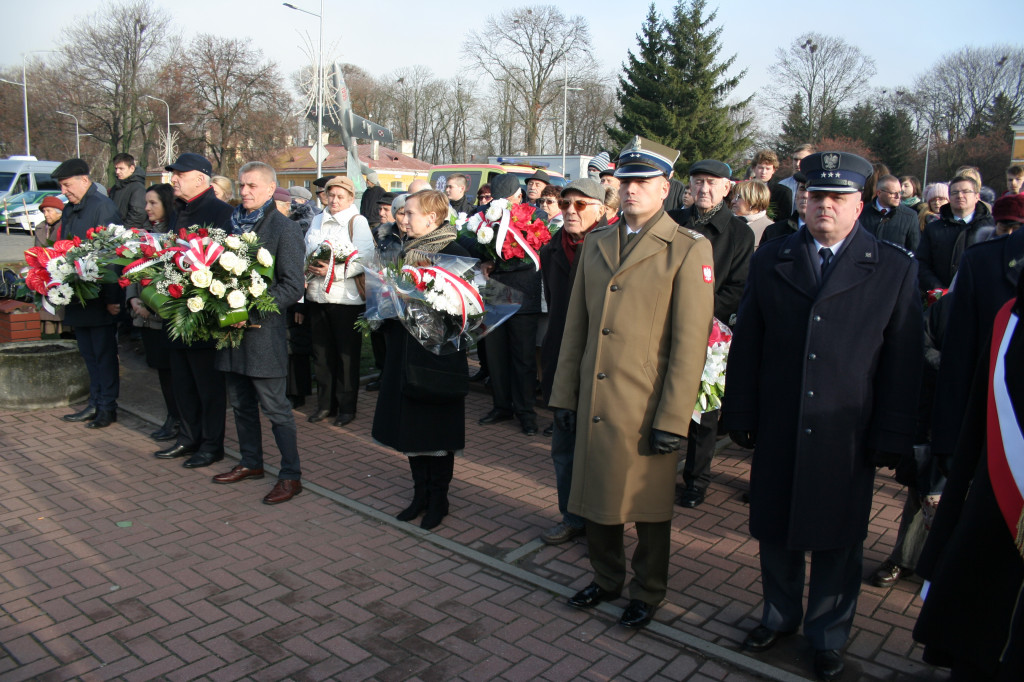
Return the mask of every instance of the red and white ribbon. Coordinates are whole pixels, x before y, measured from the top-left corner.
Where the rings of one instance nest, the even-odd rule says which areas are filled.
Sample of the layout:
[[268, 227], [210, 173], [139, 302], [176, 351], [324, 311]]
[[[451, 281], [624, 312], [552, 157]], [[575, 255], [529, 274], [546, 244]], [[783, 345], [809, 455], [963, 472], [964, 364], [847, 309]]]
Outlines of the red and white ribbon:
[[501, 257], [503, 246], [506, 239], [510, 234], [516, 243], [520, 245], [530, 259], [534, 262], [536, 271], [540, 270], [540, 256], [528, 243], [519, 230], [511, 229], [510, 225], [511, 219], [511, 210], [505, 209], [499, 222], [496, 239], [496, 254]]
[[174, 255], [176, 265], [184, 272], [200, 269], [209, 269], [224, 252], [224, 247], [210, 238], [190, 237], [187, 242], [180, 239], [176, 241], [181, 247], [179, 252]]
[[996, 316], [991, 347], [990, 374], [987, 417], [987, 443], [989, 476], [1000, 509], [1013, 537], [1018, 550], [1024, 557], [1024, 439], [1006, 383], [1005, 356], [1019, 319], [1012, 311], [1016, 299], [1007, 302]]
[[[464, 332], [468, 325], [468, 319], [471, 314], [481, 314], [484, 309], [484, 303], [478, 291], [467, 281], [444, 268], [434, 266], [416, 267], [407, 265], [402, 267], [402, 271], [408, 274], [412, 279], [417, 289], [423, 290], [423, 275], [430, 275], [436, 280], [454, 289], [458, 295], [462, 325], [459, 333]], [[476, 304], [472, 311], [467, 304], [467, 300]]]

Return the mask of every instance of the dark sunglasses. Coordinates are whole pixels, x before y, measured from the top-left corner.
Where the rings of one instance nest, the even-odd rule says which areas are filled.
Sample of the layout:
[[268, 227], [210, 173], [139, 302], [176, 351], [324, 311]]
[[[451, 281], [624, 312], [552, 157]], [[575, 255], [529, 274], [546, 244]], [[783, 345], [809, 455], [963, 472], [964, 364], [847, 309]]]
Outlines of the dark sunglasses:
[[477, 199], [484, 200], [488, 200], [492, 198], [492, 194], [479, 194]]
[[586, 209], [586, 207], [594, 205], [601, 205], [597, 202], [589, 202], [582, 200], [572, 200], [562, 199], [557, 202], [561, 210], [567, 210], [572, 204], [577, 212], [581, 212]]

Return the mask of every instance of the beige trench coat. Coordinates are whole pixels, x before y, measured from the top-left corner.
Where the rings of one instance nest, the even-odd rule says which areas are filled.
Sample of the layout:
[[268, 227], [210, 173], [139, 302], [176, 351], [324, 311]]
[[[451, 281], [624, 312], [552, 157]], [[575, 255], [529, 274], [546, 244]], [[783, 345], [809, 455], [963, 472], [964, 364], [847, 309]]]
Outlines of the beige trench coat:
[[714, 306], [712, 245], [697, 232], [678, 226], [667, 214], [658, 213], [621, 264], [618, 226], [596, 229], [584, 243], [572, 293], [549, 406], [577, 410], [577, 435], [569, 511], [599, 524], [610, 525], [632, 522], [662, 522], [672, 519], [677, 458], [675, 454], [643, 456], [650, 453], [649, 439], [652, 428], [686, 437], [704, 365]]

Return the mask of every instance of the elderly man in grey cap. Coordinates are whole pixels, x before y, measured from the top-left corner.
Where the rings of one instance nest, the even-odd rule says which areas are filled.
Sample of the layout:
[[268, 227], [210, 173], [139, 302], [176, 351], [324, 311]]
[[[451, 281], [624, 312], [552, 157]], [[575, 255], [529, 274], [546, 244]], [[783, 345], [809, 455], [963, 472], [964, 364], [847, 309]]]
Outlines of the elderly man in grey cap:
[[[841, 651], [849, 638], [862, 578], [864, 541], [871, 516], [875, 466], [894, 466], [912, 451], [923, 362], [923, 322], [917, 288], [917, 263], [904, 249], [879, 240], [859, 224], [862, 186], [874, 168], [860, 156], [841, 152], [812, 153], [801, 162], [809, 196], [804, 229], [761, 245], [754, 256], [738, 313], [728, 364], [723, 414], [733, 441], [752, 450], [749, 531], [759, 542], [764, 607], [760, 624], [746, 636], [745, 648], [762, 652], [800, 627], [815, 651], [814, 669], [819, 679], [834, 680], [845, 668]], [[806, 612], [803, 607], [806, 553], [811, 553], [810, 586]]]
[[[692, 165], [689, 171], [691, 192], [694, 198], [694, 205], [689, 208], [668, 210], [668, 214], [679, 224], [701, 233], [711, 242], [714, 254], [715, 317], [723, 323], [729, 325], [738, 308], [754, 247], [754, 234], [745, 221], [734, 215], [724, 200], [731, 188], [731, 169], [727, 164], [716, 160], [702, 160]], [[684, 487], [679, 492], [676, 503], [692, 509], [702, 503], [711, 479], [711, 468], [718, 432], [719, 410], [714, 410], [701, 415], [701, 421], [690, 423], [683, 474]]]
[[[542, 394], [545, 403], [549, 401], [565, 325], [566, 316], [573, 285], [577, 256], [587, 234], [593, 229], [607, 224], [604, 201], [605, 189], [597, 180], [585, 178], [575, 180], [562, 190], [559, 203], [563, 218], [562, 229], [540, 250], [542, 278], [548, 310], [548, 325], [541, 347]], [[552, 428], [551, 457], [554, 464], [560, 523], [542, 533], [541, 540], [548, 544], [560, 544], [584, 533], [586, 520], [568, 511], [568, 502], [572, 473], [576, 434], [555, 423]]]
[[576, 277], [569, 303], [550, 401], [559, 429], [577, 434], [568, 511], [585, 519], [589, 556], [594, 572], [592, 582], [569, 600], [569, 605], [583, 609], [618, 598], [627, 578], [623, 539], [624, 523], [635, 523], [638, 543], [632, 558], [633, 578], [629, 584], [630, 601], [618, 622], [634, 629], [648, 624], [667, 592], [676, 457], [696, 401], [713, 313], [712, 248], [703, 235], [677, 225], [662, 209], [677, 152], [638, 137], [621, 152], [615, 173], [620, 180], [621, 219], [614, 225], [593, 230], [575, 257]]

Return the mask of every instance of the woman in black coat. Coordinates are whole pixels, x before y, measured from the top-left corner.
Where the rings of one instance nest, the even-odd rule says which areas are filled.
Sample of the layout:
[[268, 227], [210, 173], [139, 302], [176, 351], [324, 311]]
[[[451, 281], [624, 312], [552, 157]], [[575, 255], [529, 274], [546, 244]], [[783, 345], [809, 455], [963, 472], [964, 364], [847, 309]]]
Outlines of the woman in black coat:
[[[465, 397], [432, 395], [416, 388], [408, 382], [408, 367], [424, 368], [450, 375], [468, 376], [468, 365], [465, 347], [452, 354], [436, 355], [426, 350], [397, 320], [388, 320], [381, 328], [386, 338], [387, 350], [372, 432], [376, 440], [406, 454], [409, 459], [414, 488], [413, 500], [407, 508], [397, 515], [398, 520], [411, 521], [424, 512], [421, 528], [432, 529], [438, 525], [449, 510], [447, 494], [452, 479], [455, 453], [465, 447]], [[442, 193], [430, 189], [409, 196], [406, 202], [403, 220], [407, 236], [403, 254], [406, 264], [416, 265], [428, 258], [423, 254], [438, 253], [466, 257], [469, 253], [455, 242], [456, 228], [448, 223], [448, 201]]]

